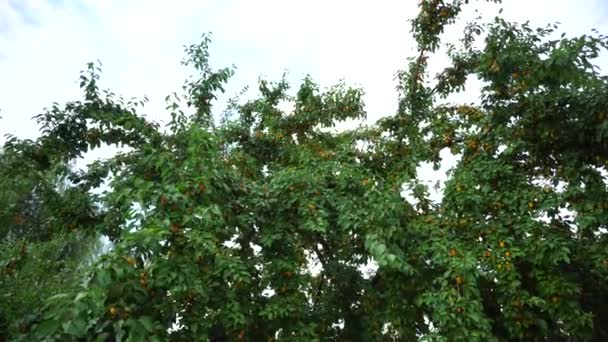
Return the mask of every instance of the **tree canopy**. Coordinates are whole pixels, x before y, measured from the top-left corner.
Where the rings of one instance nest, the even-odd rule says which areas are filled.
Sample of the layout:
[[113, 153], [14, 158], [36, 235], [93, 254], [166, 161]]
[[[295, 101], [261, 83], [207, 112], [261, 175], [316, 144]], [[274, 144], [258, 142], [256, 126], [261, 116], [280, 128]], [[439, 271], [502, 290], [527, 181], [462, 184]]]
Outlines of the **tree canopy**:
[[[32, 298], [4, 296], [0, 304], [5, 337], [26, 340], [154, 340], [267, 341], [282, 340], [399, 341], [608, 340], [608, 201], [605, 170], [608, 165], [608, 80], [592, 63], [608, 45], [608, 37], [598, 34], [555, 38], [557, 26], [537, 28], [501, 20], [468, 23], [459, 44], [441, 43], [442, 34], [458, 17], [467, 0], [422, 0], [411, 28], [419, 51], [398, 74], [398, 111], [372, 124], [337, 130], [335, 123], [366, 118], [363, 90], [340, 84], [324, 90], [308, 76], [293, 94], [286, 80], [259, 82], [259, 97], [249, 101], [232, 100], [222, 120], [214, 118], [212, 106], [233, 72], [233, 68], [213, 69], [209, 62], [209, 36], [186, 48], [184, 64], [197, 72], [184, 83], [184, 93], [166, 97], [171, 122], [164, 129], [137, 112], [147, 101], [127, 101], [99, 88], [100, 68], [92, 62], [80, 77], [85, 99], [52, 107], [36, 117], [42, 132], [36, 141], [9, 138], [0, 156], [0, 224], [3, 292], [21, 284]], [[111, 241], [109, 250], [90, 264], [60, 268], [44, 253], [57, 253], [56, 239], [98, 239], [101, 234]], [[420, 164], [440, 166], [447, 150], [458, 163], [450, 171], [440, 201], [431, 201], [427, 185], [420, 181]], [[114, 158], [93, 161], [84, 171], [65, 166], [92, 149], [115, 144], [125, 147]], [[450, 96], [464, 90], [470, 78], [483, 81], [476, 103], [453, 102]], [[429, 57], [445, 49], [451, 64], [437, 75], [429, 73]], [[55, 266], [70, 274], [48, 289], [30, 277], [54, 273]], [[294, 109], [282, 110], [284, 101]]]

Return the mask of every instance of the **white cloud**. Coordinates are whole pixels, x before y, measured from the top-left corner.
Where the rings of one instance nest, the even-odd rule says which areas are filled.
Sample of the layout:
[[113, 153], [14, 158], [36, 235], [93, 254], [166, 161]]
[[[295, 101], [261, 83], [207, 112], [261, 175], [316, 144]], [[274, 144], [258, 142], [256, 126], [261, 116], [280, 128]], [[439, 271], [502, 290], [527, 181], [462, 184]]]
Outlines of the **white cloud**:
[[[164, 96], [179, 89], [188, 72], [178, 64], [183, 55], [182, 45], [196, 42], [203, 32], [213, 31], [212, 59], [217, 67], [237, 64], [237, 73], [227, 92], [231, 95], [246, 85], [254, 86], [260, 74], [277, 80], [286, 68], [290, 70], [289, 79], [295, 87], [307, 72], [324, 85], [330, 85], [342, 77], [347, 83], [360, 85], [365, 89], [368, 114], [373, 119], [395, 112], [397, 99], [393, 77], [397, 70], [406, 66], [406, 57], [414, 53], [408, 20], [416, 14], [416, 1], [388, 0], [378, 2], [355, 0], [320, 1], [239, 0], [215, 1], [128, 1], [65, 0], [62, 5], [51, 6], [46, 0], [20, 0], [21, 7], [30, 9], [30, 17], [37, 19], [37, 25], [26, 24], [10, 2], [0, 0], [0, 21], [9, 23], [10, 30], [0, 36], [0, 116], [0, 134], [10, 133], [33, 138], [38, 130], [29, 118], [54, 101], [63, 102], [81, 97], [76, 81], [78, 74], [86, 62], [99, 58], [104, 64], [101, 85], [127, 97], [148, 95], [152, 103], [145, 111], [151, 118], [167, 120], [168, 116], [164, 111]], [[563, 22], [562, 30], [572, 34], [588, 33], [591, 26], [607, 33], [606, 6], [602, 0], [583, 0], [575, 2], [567, 0], [510, 0], [499, 6], [477, 2], [474, 6], [481, 8], [487, 20], [503, 6], [506, 18], [521, 21], [529, 19], [533, 26], [555, 21]], [[451, 29], [445, 36], [452, 40], [460, 36], [460, 29]], [[602, 64], [608, 70], [605, 57]], [[467, 15], [473, 15], [471, 6]]]

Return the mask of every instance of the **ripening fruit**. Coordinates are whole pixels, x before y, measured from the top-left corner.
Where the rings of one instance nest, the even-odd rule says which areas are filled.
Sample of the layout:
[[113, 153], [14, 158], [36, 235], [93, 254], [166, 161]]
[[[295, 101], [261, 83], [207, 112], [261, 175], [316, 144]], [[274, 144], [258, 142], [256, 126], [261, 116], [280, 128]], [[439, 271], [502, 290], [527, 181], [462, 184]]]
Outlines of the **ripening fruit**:
[[113, 306], [112, 305], [109, 309], [109, 312], [111, 316], [115, 316], [117, 314], [118, 310]]
[[160, 198], [160, 203], [163, 207], [164, 206], [166, 205], [168, 201], [166, 197], [167, 196], [162, 195]]
[[369, 179], [364, 179], [362, 182], [363, 186], [367, 186], [369, 183]]
[[551, 299], [552, 302], [555, 303], [559, 302], [560, 298], [557, 296], [553, 296]]
[[173, 233], [177, 233], [179, 230], [179, 226], [177, 224], [173, 223], [170, 227], [170, 231]]
[[508, 272], [509, 271], [511, 270], [511, 266], [510, 262], [506, 261], [508, 262], [505, 262], [505, 268]]
[[23, 224], [24, 220], [24, 219], [23, 215], [19, 214], [18, 214], [14, 216], [12, 220], [13, 224], [19, 225]]
[[509, 258], [510, 256], [511, 258], [511, 252], [507, 250], [505, 253], [505, 257]]
[[491, 255], [491, 254], [490, 250], [486, 250], [484, 254], [485, 257], [490, 257]]
[[133, 257], [131, 256], [127, 258], [127, 261], [129, 265], [134, 266], [136, 265], [136, 259]]
[[286, 272], [284, 272], [284, 276], [287, 278], [291, 278], [293, 274], [292, 272], [288, 271]]
[[453, 257], [457, 256], [458, 253], [456, 249], [452, 248], [453, 249], [450, 249], [449, 254], [452, 258]]
[[464, 281], [462, 277], [461, 276], [457, 276], [456, 279], [457, 286], [458, 285], [462, 285]]
[[499, 247], [501, 248], [505, 248], [506, 246], [506, 245], [505, 241], [500, 241], [499, 243]]
[[532, 202], [528, 202], [528, 207], [529, 209], [533, 209], [534, 207], [534, 203]]
[[598, 112], [597, 115], [597, 120], [599, 121], [603, 120], [604, 116], [604, 113], [602, 112]]

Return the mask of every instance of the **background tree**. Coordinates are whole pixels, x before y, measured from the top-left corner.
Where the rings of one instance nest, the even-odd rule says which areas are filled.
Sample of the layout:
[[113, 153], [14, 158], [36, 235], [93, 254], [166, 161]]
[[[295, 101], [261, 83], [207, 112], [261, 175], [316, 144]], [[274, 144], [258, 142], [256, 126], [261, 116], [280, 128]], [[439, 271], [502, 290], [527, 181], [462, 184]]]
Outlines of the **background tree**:
[[92, 262], [92, 258], [101, 251], [102, 243], [100, 234], [87, 228], [90, 222], [90, 214], [93, 209], [88, 203], [92, 199], [89, 194], [76, 191], [67, 184], [65, 176], [72, 169], [63, 164], [51, 164], [44, 154], [24, 156], [29, 151], [37, 151], [35, 146], [29, 142], [21, 142], [18, 147], [7, 146], [0, 156], [0, 237], [0, 259], [2, 263], [0, 286], [3, 298], [0, 314], [2, 325], [1, 336], [5, 337], [8, 332], [27, 328], [38, 319], [38, 310], [49, 296], [72, 289], [76, 289], [84, 278], [83, 269]]
[[[82, 77], [86, 100], [56, 107], [39, 117], [44, 130], [36, 145], [43, 146], [44, 162], [69, 161], [101, 143], [124, 143], [130, 148], [112, 159], [94, 162], [85, 172], [70, 174], [69, 179], [83, 197], [110, 175], [109, 188], [97, 199], [100, 210], [80, 228], [106, 234], [115, 244], [93, 265], [82, 288], [49, 298], [40, 319], [23, 332], [22, 338], [70, 340], [81, 338], [140, 340], [364, 340], [606, 340], [606, 288], [608, 272], [606, 181], [608, 123], [604, 114], [608, 99], [608, 79], [598, 73], [591, 62], [608, 43], [603, 35], [552, 39], [555, 27], [536, 29], [498, 19], [486, 24], [474, 22], [467, 26], [461, 44], [446, 46], [451, 65], [432, 79], [426, 62], [441, 46], [441, 33], [453, 22], [468, 1], [420, 1], [420, 13], [412, 22], [419, 53], [399, 75], [399, 111], [373, 125], [338, 131], [332, 128], [337, 122], [364, 118], [363, 91], [340, 84], [323, 91], [308, 77], [293, 96], [286, 82], [259, 82], [259, 98], [243, 103], [234, 100], [225, 119], [216, 125], [210, 106], [232, 73], [230, 68], [215, 70], [208, 65], [208, 38], [185, 49], [189, 57], [183, 62], [199, 72], [183, 86], [187, 95], [167, 97], [172, 120], [165, 132], [136, 113], [134, 104], [115, 101], [108, 91], [104, 97], [97, 87], [98, 73], [93, 64]], [[441, 163], [440, 152], [449, 148], [459, 161], [452, 170], [440, 202], [432, 202], [416, 171], [422, 162]], [[447, 96], [463, 89], [469, 77], [484, 81], [477, 104], [448, 103]], [[19, 155], [29, 147], [15, 140], [10, 145]], [[278, 109], [283, 100], [295, 105], [289, 113]], [[378, 266], [371, 274], [365, 270], [370, 261]], [[405, 200], [408, 188], [414, 201]]]

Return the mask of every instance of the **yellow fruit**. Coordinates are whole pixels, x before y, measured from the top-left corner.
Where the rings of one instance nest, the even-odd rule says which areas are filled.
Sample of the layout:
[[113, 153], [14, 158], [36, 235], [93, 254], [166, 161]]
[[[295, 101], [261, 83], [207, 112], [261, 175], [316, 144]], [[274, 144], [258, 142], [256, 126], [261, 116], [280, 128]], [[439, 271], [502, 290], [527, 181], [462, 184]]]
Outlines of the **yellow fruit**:
[[450, 249], [449, 254], [452, 258], [453, 257], [457, 256], [458, 253], [456, 249], [452, 248], [453, 249]]
[[505, 241], [500, 241], [499, 243], [499, 247], [501, 248], [505, 248], [506, 246], [506, 245]]
[[117, 309], [113, 306], [109, 308], [109, 311], [110, 315], [114, 316], [115, 315], [117, 314]]
[[511, 252], [510, 251], [506, 251], [505, 254], [505, 255], [507, 258], [511, 257]]
[[602, 120], [604, 118], [604, 114], [603, 112], [599, 112], [598, 114], [597, 112], [597, 118], [598, 120]]
[[129, 265], [134, 266], [136, 265], [136, 260], [135, 258], [131, 256], [132, 257], [128, 257], [127, 260], [128, 264], [129, 262]]
[[461, 276], [457, 276], [456, 278], [456, 282], [458, 285], [462, 285], [464, 281], [462, 277]]

